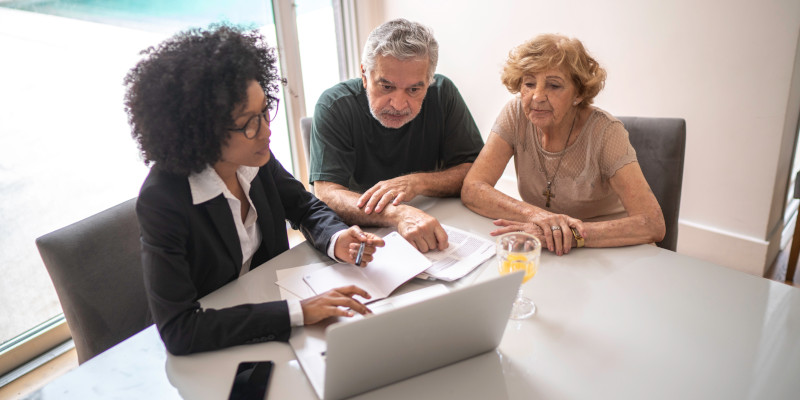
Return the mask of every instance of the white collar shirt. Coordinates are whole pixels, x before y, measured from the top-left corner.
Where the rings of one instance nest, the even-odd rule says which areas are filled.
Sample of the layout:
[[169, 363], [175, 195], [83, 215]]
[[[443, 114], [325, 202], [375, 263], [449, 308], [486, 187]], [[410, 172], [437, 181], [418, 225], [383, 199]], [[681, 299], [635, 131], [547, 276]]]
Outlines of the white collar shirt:
[[223, 181], [211, 166], [207, 166], [203, 172], [189, 175], [189, 181], [193, 204], [197, 205], [211, 200], [222, 194], [227, 201], [231, 211], [241, 247], [243, 263], [240, 272], [240, 277], [249, 271], [252, 257], [261, 244], [262, 234], [256, 222], [258, 217], [256, 210], [249, 195], [252, 180], [257, 176], [258, 167], [240, 166], [235, 174], [243, 190], [249, 205], [249, 209], [243, 221], [241, 214], [241, 201], [232, 194]]

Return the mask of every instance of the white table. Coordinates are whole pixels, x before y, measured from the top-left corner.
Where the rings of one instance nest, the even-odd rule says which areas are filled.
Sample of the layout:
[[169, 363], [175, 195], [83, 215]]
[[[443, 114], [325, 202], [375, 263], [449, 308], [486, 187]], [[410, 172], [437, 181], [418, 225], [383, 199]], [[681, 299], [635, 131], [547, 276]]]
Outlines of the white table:
[[[538, 274], [522, 287], [538, 306], [537, 314], [529, 320], [509, 323], [499, 349], [356, 397], [364, 399], [800, 399], [800, 290], [648, 245], [610, 249], [576, 249], [564, 257], [544, 253]], [[316, 399], [288, 344], [272, 342], [180, 357], [167, 354], [154, 325], [47, 385], [35, 395], [42, 399], [135, 398], [140, 399], [183, 398], [192, 399], [226, 399], [238, 361], [272, 359], [275, 363], [268, 399]], [[274, 271], [325, 260], [305, 242], [201, 300], [204, 306], [222, 306], [279, 299]], [[486, 236], [493, 227], [491, 221], [467, 210], [457, 199], [423, 199], [417, 204], [446, 224]], [[497, 274], [492, 258], [475, 272], [478, 281]]]

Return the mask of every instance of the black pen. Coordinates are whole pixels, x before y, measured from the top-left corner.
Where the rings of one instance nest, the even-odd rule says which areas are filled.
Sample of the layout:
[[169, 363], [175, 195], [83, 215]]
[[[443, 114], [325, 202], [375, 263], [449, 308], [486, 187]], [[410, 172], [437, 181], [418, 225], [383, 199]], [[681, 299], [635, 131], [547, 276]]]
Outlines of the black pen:
[[359, 247], [359, 248], [355, 261], [355, 265], [360, 266], [362, 266], [361, 265], [363, 254], [365, 247], [365, 242], [362, 242]]

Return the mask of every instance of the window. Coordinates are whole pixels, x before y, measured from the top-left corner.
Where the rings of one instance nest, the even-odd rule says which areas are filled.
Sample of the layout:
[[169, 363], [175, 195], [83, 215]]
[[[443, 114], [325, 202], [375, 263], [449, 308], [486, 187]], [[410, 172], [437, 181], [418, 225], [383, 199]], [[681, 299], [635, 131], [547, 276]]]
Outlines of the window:
[[[297, 5], [297, 28], [303, 80], [305, 99], [306, 116], [313, 115], [314, 107], [321, 93], [340, 81], [339, 74], [336, 37], [333, 33], [335, 30], [332, 5], [330, 0], [298, 0]], [[328, 34], [321, 35], [321, 31]]]
[[[141, 161], [123, 109], [123, 77], [139, 58], [138, 52], [185, 28], [223, 20], [257, 26], [271, 45], [278, 47], [272, 2], [268, 0], [238, 0], [228, 1], [198, 0], [13, 0], [0, 2], [0, 51], [7, 56], [0, 67], [0, 165], [0, 274], [0, 345], [61, 313], [57, 297], [34, 243], [35, 238], [134, 197], [148, 171]], [[299, 51], [303, 59], [302, 74], [312, 77], [307, 86], [311, 94], [305, 97], [309, 113], [320, 92], [338, 81], [338, 69], [331, 3], [324, 0], [297, 0], [297, 22], [304, 45]], [[293, 171], [292, 149], [287, 118], [282, 98], [282, 111], [272, 126], [272, 150], [288, 170]], [[284, 6], [292, 3], [280, 0]]]

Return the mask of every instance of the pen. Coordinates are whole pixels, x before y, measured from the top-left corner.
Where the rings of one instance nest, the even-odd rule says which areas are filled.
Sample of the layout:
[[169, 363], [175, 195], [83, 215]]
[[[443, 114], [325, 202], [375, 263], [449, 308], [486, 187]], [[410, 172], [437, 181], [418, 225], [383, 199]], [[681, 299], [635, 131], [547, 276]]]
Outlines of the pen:
[[360, 266], [362, 261], [363, 254], [365, 247], [365, 242], [362, 242], [359, 247], [359, 248], [355, 261], [355, 265]]

